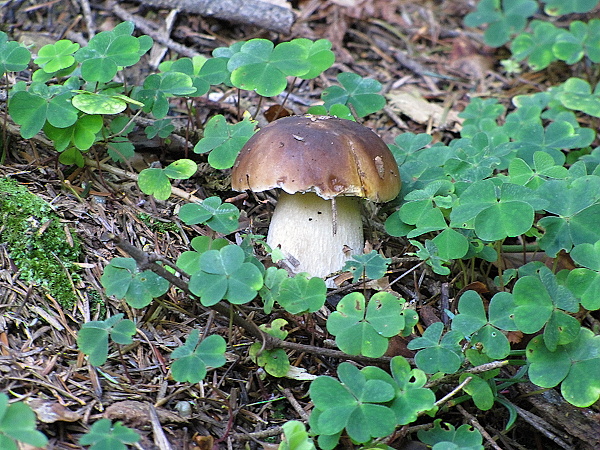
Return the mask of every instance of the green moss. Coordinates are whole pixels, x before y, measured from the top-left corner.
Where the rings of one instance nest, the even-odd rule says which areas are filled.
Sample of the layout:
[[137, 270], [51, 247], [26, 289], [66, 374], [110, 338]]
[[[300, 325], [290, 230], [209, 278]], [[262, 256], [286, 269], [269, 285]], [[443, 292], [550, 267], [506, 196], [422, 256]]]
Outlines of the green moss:
[[137, 216], [151, 231], [162, 234], [170, 231], [176, 233], [180, 231], [178, 227], [175, 223], [171, 222], [162, 222], [154, 218], [150, 215], [145, 213], [141, 213], [137, 215]]
[[72, 233], [74, 246], [70, 246], [59, 218], [54, 212], [49, 204], [30, 192], [11, 178], [0, 178], [0, 241], [6, 244], [10, 255], [20, 272], [20, 277], [26, 281], [32, 281], [41, 285], [65, 308], [71, 308], [76, 300], [69, 274], [74, 283], [80, 279], [74, 272], [75, 267], [73, 262], [78, 260], [80, 249], [80, 243]]

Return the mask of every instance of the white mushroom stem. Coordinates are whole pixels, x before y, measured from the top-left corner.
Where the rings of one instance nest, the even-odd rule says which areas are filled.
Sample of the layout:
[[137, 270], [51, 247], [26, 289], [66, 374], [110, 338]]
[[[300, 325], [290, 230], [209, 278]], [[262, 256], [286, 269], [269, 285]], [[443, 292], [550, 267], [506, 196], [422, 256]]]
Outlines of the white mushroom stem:
[[271, 220], [266, 242], [273, 248], [280, 247], [288, 259], [289, 265], [295, 273], [306, 272], [313, 276], [324, 277], [334, 272], [341, 270], [345, 262], [351, 255], [362, 253], [364, 245], [363, 231], [359, 197], [341, 196], [337, 197], [334, 206], [332, 200], [325, 200], [313, 193], [298, 193], [293, 195], [282, 192]]

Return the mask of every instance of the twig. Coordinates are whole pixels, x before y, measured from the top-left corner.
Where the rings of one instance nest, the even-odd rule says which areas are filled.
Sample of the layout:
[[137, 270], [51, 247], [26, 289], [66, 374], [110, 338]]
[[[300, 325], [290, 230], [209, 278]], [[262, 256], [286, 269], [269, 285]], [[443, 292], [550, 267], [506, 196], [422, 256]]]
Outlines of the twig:
[[207, 17], [211, 17], [232, 22], [257, 26], [280, 33], [289, 34], [296, 17], [290, 9], [259, 0], [134, 0], [147, 6], [162, 8], [177, 9], [188, 14], [196, 14]]
[[280, 390], [297, 413], [304, 421], [308, 422], [309, 418], [308, 414], [302, 407], [298, 402], [292, 393], [288, 388], [280, 389]]
[[94, 20], [91, 12], [91, 8], [88, 0], [79, 0], [81, 5], [86, 24], [87, 29], [89, 38], [92, 38], [96, 33], [96, 29]]
[[185, 46], [174, 41], [159, 31], [153, 29], [147, 25], [145, 21], [138, 16], [131, 14], [116, 3], [111, 4], [111, 10], [120, 18], [125, 21], [132, 21], [142, 32], [151, 37], [157, 42], [169, 48], [179, 54], [191, 58], [201, 54]]
[[457, 386], [449, 393], [435, 403], [435, 406], [440, 406], [447, 401], [452, 397], [455, 395], [470, 382], [473, 378], [471, 377], [467, 377], [464, 381]]
[[485, 429], [478, 421], [474, 416], [469, 413], [460, 405], [456, 405], [456, 407], [461, 414], [470, 422], [472, 426], [479, 430], [482, 435], [489, 443], [491, 447], [497, 450], [502, 450], [491, 436]]
[[[118, 176], [126, 178], [137, 182], [138, 178], [137, 174], [103, 163], [99, 163], [88, 158], [83, 158], [86, 165], [91, 167], [100, 169]], [[171, 186], [171, 190], [172, 194], [183, 199], [193, 202], [197, 202], [201, 203], [203, 200], [177, 187]]]
[[[462, 373], [469, 373], [476, 374], [481, 373], [500, 368], [504, 366], [509, 364], [509, 360], [503, 360], [501, 361], [493, 361], [489, 363], [483, 364], [466, 370]], [[440, 378], [427, 382], [424, 387], [429, 388], [435, 387], [435, 386], [446, 383], [460, 376], [462, 374], [450, 374]]]
[[277, 427], [272, 427], [265, 430], [249, 433], [244, 432], [232, 434], [231, 437], [236, 441], [245, 441], [249, 440], [258, 439], [258, 440], [270, 437], [282, 435], [283, 431], [282, 426], [275, 426]]
[[528, 423], [540, 432], [549, 439], [561, 447], [565, 449], [570, 449], [574, 447], [568, 444], [562, 439], [558, 437], [555, 433], [559, 432], [546, 421], [540, 417], [528, 411], [523, 409], [518, 406], [513, 404], [516, 409], [518, 414]]

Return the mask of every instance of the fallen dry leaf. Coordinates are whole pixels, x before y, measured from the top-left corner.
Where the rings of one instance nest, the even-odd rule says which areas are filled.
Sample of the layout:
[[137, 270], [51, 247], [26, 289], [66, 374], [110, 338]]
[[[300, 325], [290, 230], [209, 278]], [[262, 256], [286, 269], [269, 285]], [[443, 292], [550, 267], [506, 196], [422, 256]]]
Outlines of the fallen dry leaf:
[[27, 401], [28, 404], [33, 410], [40, 421], [46, 423], [52, 423], [60, 421], [67, 422], [74, 422], [79, 420], [83, 417], [80, 413], [71, 410], [59, 403], [53, 400], [49, 400], [38, 398], [32, 398]]
[[422, 124], [428, 124], [431, 119], [434, 128], [445, 128], [458, 133], [462, 128], [462, 119], [458, 117], [458, 113], [451, 110], [447, 111], [444, 107], [439, 104], [430, 102], [423, 98], [417, 89], [413, 87], [404, 86], [399, 89], [390, 91], [386, 96], [390, 103], [392, 110], [396, 113], [404, 114], [416, 122]]

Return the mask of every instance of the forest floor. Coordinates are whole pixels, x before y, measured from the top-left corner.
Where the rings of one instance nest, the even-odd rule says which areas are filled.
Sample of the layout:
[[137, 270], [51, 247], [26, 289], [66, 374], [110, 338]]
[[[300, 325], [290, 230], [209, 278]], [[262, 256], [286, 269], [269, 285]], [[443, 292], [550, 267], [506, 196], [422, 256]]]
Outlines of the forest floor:
[[[162, 300], [141, 311], [129, 308], [125, 303], [104, 295], [100, 279], [104, 268], [115, 256], [127, 256], [109, 237], [116, 234], [137, 247], [175, 261], [188, 248], [191, 237], [212, 232], [200, 226], [187, 226], [179, 221], [175, 212], [185, 201], [177, 196], [161, 202], [144, 195], [129, 175], [158, 160], [164, 165], [187, 155], [199, 163], [201, 170], [191, 179], [178, 183], [178, 187], [203, 199], [214, 194], [225, 200], [232, 199], [243, 212], [239, 231], [227, 237], [235, 242], [245, 230], [264, 235], [275, 201], [272, 195], [238, 201], [229, 186], [228, 172], [211, 169], [203, 155], [194, 155], [173, 143], [147, 139], [143, 133], [133, 137], [137, 159], [121, 172], [60, 165], [56, 152], [42, 136], [24, 141], [13, 126], [9, 126], [9, 145], [0, 169], [0, 175], [15, 179], [49, 204], [81, 245], [73, 306], [69, 308], [33, 282], [24, 281], [4, 244], [0, 250], [0, 390], [30, 402], [39, 419], [39, 429], [49, 437], [49, 448], [64, 449], [80, 448], [78, 438], [101, 416], [121, 421], [141, 434], [140, 448], [273, 448], [285, 420], [300, 419], [310, 411], [309, 382], [260, 376], [258, 368], [246, 355], [252, 340], [224, 318], [211, 314], [174, 287]], [[127, 2], [57, 0], [48, 2], [8, 1], [0, 11], [2, 28], [10, 37], [38, 47], [65, 37], [85, 44], [91, 29], [108, 30], [127, 18], [144, 27], [172, 40], [143, 57], [140, 72], [128, 71], [131, 84], [152, 72], [159, 62], [181, 56], [181, 47], [209, 57], [213, 49], [257, 37], [281, 41], [299, 37], [331, 40], [337, 61], [324, 75], [300, 85], [285, 105], [295, 113], [303, 113], [342, 70], [377, 79], [383, 84], [389, 106], [362, 121], [390, 144], [401, 133], [431, 133], [434, 142], [446, 142], [458, 136], [462, 120], [457, 116], [473, 97], [496, 98], [508, 108], [514, 95], [539, 92], [574, 75], [561, 64], [542, 71], [507, 74], [499, 63], [508, 55], [506, 48], [494, 49], [483, 45], [481, 30], [466, 29], [462, 21], [476, 3], [454, 0], [417, 2], [401, 0], [311, 0], [277, 3], [294, 8], [296, 17], [290, 33], [278, 33], [255, 26]], [[500, 405], [482, 413], [467, 401], [459, 407], [448, 406], [437, 415], [452, 424], [472, 423], [488, 433], [485, 445], [512, 449], [593, 448], [586, 442], [589, 423], [598, 423], [598, 410], [572, 408], [551, 390], [541, 395], [533, 385], [515, 385], [504, 393], [521, 411], [514, 427], [504, 432], [509, 413]], [[168, 353], [181, 344], [191, 329], [208, 325], [228, 340], [228, 364], [197, 385], [178, 383], [169, 378]], [[100, 370], [89, 365], [76, 346], [79, 324], [121, 312], [137, 322], [139, 331], [133, 345], [122, 348]], [[424, 264], [394, 286], [398, 292], [415, 302], [423, 326], [446, 319], [444, 311], [461, 290], [460, 277], [434, 275]], [[418, 259], [401, 258], [409, 248], [408, 241], [383, 234], [384, 209], [372, 212], [369, 240], [372, 247], [395, 259], [388, 275], [390, 280], [417, 264]], [[216, 113], [235, 120], [239, 109], [227, 99], [196, 98], [192, 127], [199, 128]], [[313, 321], [287, 316], [297, 342], [319, 345], [325, 338], [318, 315]], [[291, 352], [291, 361], [315, 375], [335, 374], [336, 359]], [[408, 448], [422, 420], [399, 430], [389, 444], [395, 448]], [[397, 340], [387, 355], [415, 356], [403, 340]], [[249, 94], [240, 100], [242, 109], [256, 108], [257, 98]], [[484, 295], [491, 284], [482, 273], [476, 286]], [[248, 309], [258, 323], [262, 320], [260, 308]], [[102, 152], [91, 149], [90, 158], [104, 159]], [[187, 113], [183, 104], [175, 105], [184, 121]], [[269, 99], [260, 108], [276, 105], [277, 99]], [[30, 71], [18, 75], [28, 80]]]

